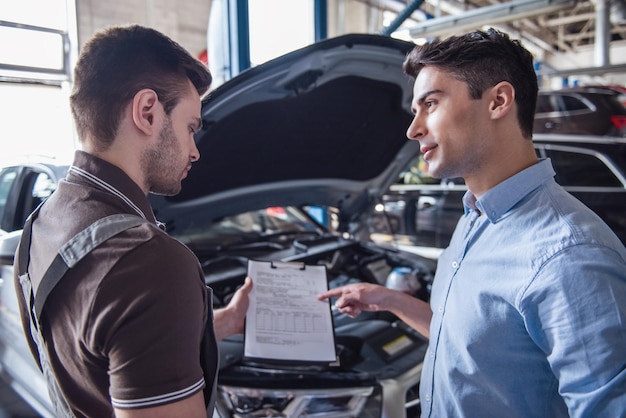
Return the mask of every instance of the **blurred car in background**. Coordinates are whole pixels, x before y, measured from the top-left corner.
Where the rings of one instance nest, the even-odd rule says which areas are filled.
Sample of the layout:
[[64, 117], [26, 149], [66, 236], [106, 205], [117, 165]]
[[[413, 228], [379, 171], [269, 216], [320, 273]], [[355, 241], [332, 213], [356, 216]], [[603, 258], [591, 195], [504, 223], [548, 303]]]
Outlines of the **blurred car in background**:
[[[433, 248], [443, 249], [448, 245], [457, 222], [463, 213], [462, 196], [468, 190], [462, 179], [434, 179], [428, 175], [426, 163], [420, 154], [401, 173], [397, 181], [377, 206], [370, 223], [373, 238], [380, 242], [394, 242], [403, 248], [425, 254], [439, 255]], [[551, 159], [556, 173], [555, 180], [599, 215], [626, 245], [626, 138], [603, 137], [579, 135], [561, 135], [535, 134], [533, 139], [538, 157]]]
[[0, 168], [0, 234], [21, 229], [27, 217], [37, 205], [47, 198], [55, 188], [58, 181], [65, 176], [68, 167], [53, 160], [38, 159], [31, 162], [25, 160], [6, 162]]
[[553, 90], [539, 91], [534, 126], [534, 133], [569, 134], [574, 134], [608, 136], [626, 137], [626, 109], [624, 105], [624, 91], [615, 86], [584, 86]]
[[28, 215], [55, 190], [59, 180], [65, 177], [68, 166], [59, 161], [37, 157], [33, 159], [29, 158], [8, 161], [4, 161], [0, 167], [0, 377], [36, 411], [43, 417], [53, 417], [45, 383], [31, 356], [22, 331], [13, 279], [13, 257], [21, 235], [21, 230]]
[[626, 86], [615, 84], [599, 85], [601, 84], [585, 84], [581, 87], [590, 88], [597, 88], [608, 89], [616, 92], [618, 101], [622, 102], [622, 105], [626, 106]]

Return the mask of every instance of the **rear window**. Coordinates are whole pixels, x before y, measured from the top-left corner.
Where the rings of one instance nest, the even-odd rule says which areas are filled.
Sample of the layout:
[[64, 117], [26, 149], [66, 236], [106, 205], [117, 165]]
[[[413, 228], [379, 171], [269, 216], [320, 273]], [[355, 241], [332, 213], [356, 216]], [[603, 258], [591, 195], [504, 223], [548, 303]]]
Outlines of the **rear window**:
[[539, 94], [537, 100], [536, 113], [562, 112], [591, 111], [594, 106], [586, 100], [580, 97], [575, 95], [556, 93], [551, 93], [547, 94]]
[[626, 95], [621, 95], [615, 92], [604, 90], [581, 93], [584, 97], [576, 94], [558, 93], [551, 92], [538, 95], [537, 100], [536, 113], [563, 112], [569, 112], [594, 110], [594, 104], [602, 108], [608, 108], [613, 115], [626, 115], [626, 108], [622, 101]]
[[591, 154], [573, 152], [558, 150], [546, 150], [546, 156], [551, 158], [556, 174], [556, 180], [562, 186], [566, 187], [570, 186], [587, 187], [623, 187], [622, 183], [608, 167], [598, 158]]
[[567, 95], [561, 96], [562, 100], [562, 110], [566, 111], [587, 110], [588, 107], [583, 101], [576, 97]]
[[537, 102], [536, 113], [546, 113], [551, 112], [556, 110], [555, 106], [553, 104], [553, 96], [549, 95], [539, 95], [537, 99]]
[[611, 96], [607, 99], [607, 103], [610, 109], [614, 115], [626, 115], [626, 109], [620, 100], [624, 100], [626, 96], [614, 95], [616, 96]]

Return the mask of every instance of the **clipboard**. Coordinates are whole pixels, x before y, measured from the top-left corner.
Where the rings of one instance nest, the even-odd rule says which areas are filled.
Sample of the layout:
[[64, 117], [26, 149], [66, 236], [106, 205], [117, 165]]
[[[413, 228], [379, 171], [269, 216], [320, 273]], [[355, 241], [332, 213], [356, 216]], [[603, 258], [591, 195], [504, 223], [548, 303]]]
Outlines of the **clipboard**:
[[326, 267], [322, 265], [306, 265], [302, 263], [269, 261], [269, 262], [249, 260], [248, 267], [248, 275], [252, 278], [253, 286], [249, 296], [249, 305], [245, 322], [243, 362], [257, 364], [269, 363], [297, 367], [326, 367], [338, 365], [335, 341], [335, 336], [330, 301], [319, 301], [316, 296], [328, 289]]

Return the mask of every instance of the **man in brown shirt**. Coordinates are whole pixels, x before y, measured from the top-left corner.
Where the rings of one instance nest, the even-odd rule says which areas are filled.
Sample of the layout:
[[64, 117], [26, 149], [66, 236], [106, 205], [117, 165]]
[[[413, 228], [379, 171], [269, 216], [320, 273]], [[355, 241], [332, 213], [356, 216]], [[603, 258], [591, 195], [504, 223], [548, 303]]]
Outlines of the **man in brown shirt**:
[[[147, 198], [148, 193], [173, 195], [180, 191], [182, 181], [199, 155], [193, 136], [200, 127], [201, 96], [208, 90], [211, 80], [208, 70], [176, 43], [159, 32], [139, 26], [109, 28], [95, 35], [84, 47], [75, 69], [71, 106], [82, 150], [77, 152], [67, 177], [41, 208], [32, 225], [29, 260], [26, 266], [16, 265], [16, 273], [25, 268], [36, 295], [44, 274], [66, 242], [95, 221], [117, 214], [129, 214], [140, 218], [141, 223], [114, 236], [90, 251], [65, 274], [46, 299], [39, 323], [53, 373], [73, 416], [98, 417], [204, 417], [208, 415], [202, 388], [214, 386], [218, 358], [215, 340], [242, 331], [251, 283], [249, 278], [226, 308], [212, 312], [210, 290], [206, 287], [198, 260], [189, 249], [160, 229]], [[28, 305], [22, 293], [18, 292], [26, 334], [32, 333]]]

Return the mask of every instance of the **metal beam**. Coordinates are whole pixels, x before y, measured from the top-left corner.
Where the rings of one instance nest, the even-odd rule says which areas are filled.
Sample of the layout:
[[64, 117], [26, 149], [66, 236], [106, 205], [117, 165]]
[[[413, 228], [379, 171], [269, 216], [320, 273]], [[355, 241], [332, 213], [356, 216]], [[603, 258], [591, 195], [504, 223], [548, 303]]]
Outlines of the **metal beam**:
[[484, 25], [494, 25], [520, 19], [548, 13], [566, 8], [571, 7], [575, 4], [575, 0], [518, 0], [474, 9], [458, 15], [450, 15], [429, 20], [409, 29], [410, 36], [414, 38], [422, 38], [442, 35], [447, 33], [479, 28]]
[[569, 16], [558, 17], [550, 19], [546, 19], [541, 22], [545, 26], [553, 26], [564, 25], [583, 21], [593, 19], [595, 18], [595, 13], [589, 12], [591, 13], [579, 13]]
[[328, 34], [327, 25], [328, 18], [327, 17], [328, 14], [327, 9], [327, 0], [314, 0], [314, 12], [315, 40], [316, 42], [327, 38]]
[[560, 70], [550, 70], [540, 71], [538, 75], [551, 77], [556, 76], [586, 75], [601, 75], [613, 73], [626, 73], [626, 64], [616, 64], [614, 65], [607, 65], [598, 67], [575, 68]]
[[230, 6], [232, 11], [231, 20], [231, 32], [236, 30], [236, 34], [232, 34], [232, 38], [231, 51], [232, 57], [237, 57], [237, 61], [233, 67], [236, 71], [233, 76], [251, 67], [250, 54], [250, 37], [248, 0], [231, 0]]
[[595, 66], [605, 66], [610, 64], [610, 40], [611, 35], [610, 10], [610, 0], [596, 0], [594, 2], [596, 15], [595, 24], [595, 39], [594, 62]]
[[381, 32], [382, 35], [390, 35], [399, 28], [404, 21], [411, 16], [411, 14], [421, 6], [424, 0], [412, 0], [410, 4], [407, 5], [405, 9], [398, 14], [395, 19], [391, 22], [389, 26], [385, 27]]

